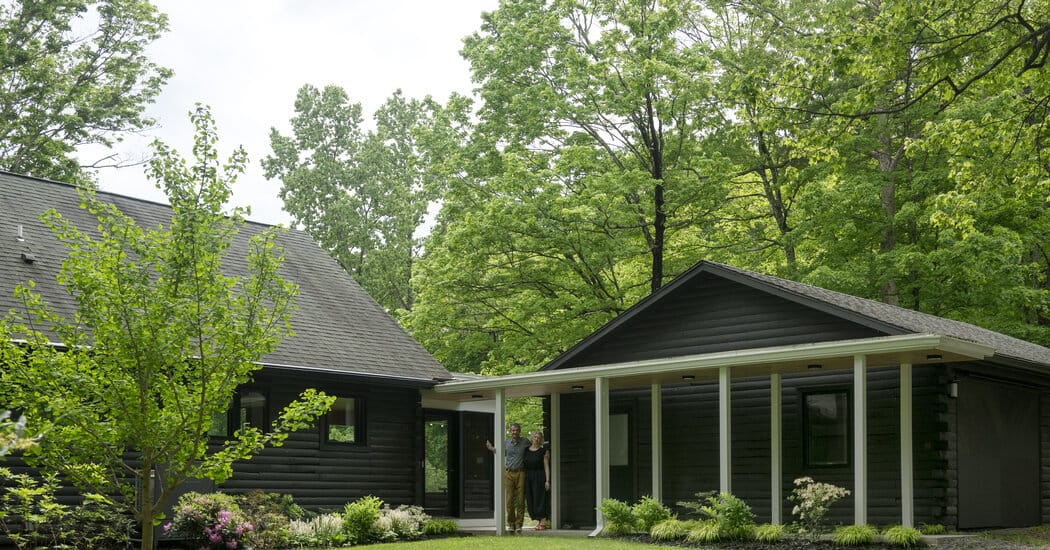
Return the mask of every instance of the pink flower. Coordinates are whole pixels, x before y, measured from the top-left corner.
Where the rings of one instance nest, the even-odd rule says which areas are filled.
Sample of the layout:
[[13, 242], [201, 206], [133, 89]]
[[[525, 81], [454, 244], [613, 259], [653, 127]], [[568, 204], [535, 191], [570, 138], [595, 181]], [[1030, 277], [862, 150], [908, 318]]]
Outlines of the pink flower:
[[217, 543], [221, 541], [222, 537], [217, 533], [212, 533], [209, 537], [209, 541], [213, 543]]
[[226, 542], [227, 549], [228, 548], [232, 550], [236, 548], [237, 548], [237, 541], [233, 540]]
[[170, 521], [163, 526], [163, 532], [166, 533], [170, 531], [172, 527], [172, 523]]

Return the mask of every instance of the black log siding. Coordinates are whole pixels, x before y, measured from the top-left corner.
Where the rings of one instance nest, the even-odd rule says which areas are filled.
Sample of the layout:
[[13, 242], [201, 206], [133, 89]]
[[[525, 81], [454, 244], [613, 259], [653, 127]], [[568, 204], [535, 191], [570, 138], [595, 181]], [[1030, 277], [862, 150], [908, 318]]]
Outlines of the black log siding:
[[[718, 436], [718, 385], [714, 382], [663, 388], [663, 502], [673, 508], [676, 502], [695, 499], [695, 492], [719, 489]], [[947, 375], [943, 366], [916, 366], [913, 370], [913, 422], [915, 521], [954, 526], [955, 513], [950, 496], [950, 448], [947, 434], [951, 400], [947, 396]], [[732, 492], [751, 506], [760, 522], [770, 521], [770, 473], [769, 382], [767, 378], [733, 379], [731, 399], [732, 465]], [[900, 488], [899, 399], [899, 368], [870, 368], [868, 374], [868, 514], [870, 523], [885, 525], [901, 522]], [[577, 527], [594, 527], [593, 393], [562, 395], [562, 414], [574, 422], [562, 422], [562, 521]], [[783, 459], [783, 521], [793, 522], [789, 498], [795, 478], [805, 476], [853, 490], [853, 466], [826, 468], [804, 468], [800, 395], [805, 389], [844, 388], [852, 395], [852, 371], [783, 377], [782, 383]], [[633, 400], [640, 414], [635, 424], [639, 449], [636, 499], [651, 492], [650, 424], [648, 419], [649, 389], [613, 392], [610, 397], [610, 408]], [[853, 523], [853, 494], [832, 507], [830, 523]]]
[[[1045, 392], [1041, 395], [1040, 402], [1040, 452], [1042, 457], [1050, 456], [1050, 394]], [[1040, 466], [1041, 508], [1043, 524], [1050, 523], [1050, 465], [1047, 460], [1042, 460]]]
[[250, 460], [234, 464], [234, 476], [219, 487], [223, 492], [240, 493], [258, 489], [292, 495], [297, 503], [310, 509], [335, 509], [366, 495], [375, 495], [393, 507], [402, 504], [422, 504], [420, 464], [422, 453], [422, 411], [418, 389], [317, 381], [305, 379], [300, 382], [257, 376], [255, 385], [269, 387], [268, 411], [272, 419], [306, 387], [315, 387], [331, 395], [353, 397], [364, 400], [365, 443], [352, 445], [327, 444], [322, 441], [317, 427], [291, 434], [281, 448], [267, 448]]
[[706, 274], [627, 321], [596, 345], [558, 368], [602, 364], [704, 353], [870, 337], [884, 335], [877, 331], [713, 275]]

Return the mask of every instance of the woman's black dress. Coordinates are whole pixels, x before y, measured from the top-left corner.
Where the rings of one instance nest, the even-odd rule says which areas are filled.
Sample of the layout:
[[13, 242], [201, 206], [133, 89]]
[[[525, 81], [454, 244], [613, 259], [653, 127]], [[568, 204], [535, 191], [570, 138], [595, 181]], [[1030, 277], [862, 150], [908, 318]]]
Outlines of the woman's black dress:
[[547, 519], [549, 506], [549, 494], [545, 489], [546, 475], [544, 467], [544, 456], [548, 451], [544, 446], [537, 450], [526, 449], [524, 459], [525, 481], [525, 499], [529, 516], [535, 520]]

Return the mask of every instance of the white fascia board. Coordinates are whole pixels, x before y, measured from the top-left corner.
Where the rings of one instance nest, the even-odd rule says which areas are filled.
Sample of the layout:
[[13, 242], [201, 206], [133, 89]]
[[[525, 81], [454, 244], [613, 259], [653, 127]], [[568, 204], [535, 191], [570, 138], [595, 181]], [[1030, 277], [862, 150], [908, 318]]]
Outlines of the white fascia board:
[[741, 350], [599, 365], [559, 370], [497, 376], [476, 380], [445, 382], [435, 386], [430, 390], [439, 394], [533, 385], [540, 383], [553, 384], [592, 380], [598, 377], [615, 378], [651, 374], [655, 372], [670, 373], [743, 366], [865, 355], [912, 352], [923, 350], [939, 350], [976, 359], [988, 357], [994, 353], [994, 348], [946, 336], [930, 334], [909, 334], [871, 338]]

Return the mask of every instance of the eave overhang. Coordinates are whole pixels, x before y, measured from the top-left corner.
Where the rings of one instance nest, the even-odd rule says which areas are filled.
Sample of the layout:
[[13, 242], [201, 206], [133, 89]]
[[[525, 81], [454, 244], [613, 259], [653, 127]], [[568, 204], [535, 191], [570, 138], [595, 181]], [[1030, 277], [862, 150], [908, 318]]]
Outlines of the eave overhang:
[[930, 334], [901, 335], [710, 353], [490, 377], [474, 380], [444, 382], [425, 392], [429, 398], [456, 401], [494, 399], [497, 391], [503, 389], [505, 397], [524, 397], [593, 390], [595, 378], [607, 378], [610, 389], [644, 388], [655, 384], [666, 385], [683, 383], [683, 376], [691, 376], [693, 383], [706, 380], [717, 380], [720, 367], [730, 367], [732, 377], [767, 376], [771, 374], [807, 373], [852, 369], [854, 356], [865, 355], [869, 367], [894, 366], [904, 363], [919, 364], [981, 360], [992, 356], [995, 350], [991, 347], [946, 336]]

